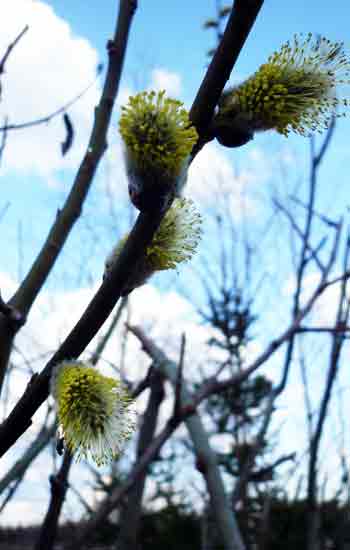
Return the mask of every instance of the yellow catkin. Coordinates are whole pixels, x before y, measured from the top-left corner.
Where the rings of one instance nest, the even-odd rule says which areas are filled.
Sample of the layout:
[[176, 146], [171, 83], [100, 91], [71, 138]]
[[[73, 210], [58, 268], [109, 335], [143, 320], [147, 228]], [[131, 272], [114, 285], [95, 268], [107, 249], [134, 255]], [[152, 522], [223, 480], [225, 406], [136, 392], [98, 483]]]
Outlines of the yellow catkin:
[[122, 112], [119, 124], [119, 128], [128, 154], [139, 170], [145, 172], [155, 170], [171, 178], [179, 175], [185, 162], [198, 138], [198, 134], [190, 122], [187, 112], [180, 101], [165, 97], [165, 91], [156, 92], [152, 91], [140, 93], [130, 98], [127, 106], [122, 107]]
[[344, 116], [344, 109], [348, 104], [348, 100], [338, 97], [341, 87], [345, 84], [349, 84], [350, 64], [349, 58], [345, 55], [342, 43], [330, 41], [323, 37], [317, 38], [310, 33], [304, 38], [295, 34], [293, 41], [283, 45], [279, 51], [270, 56], [266, 64], [262, 65], [252, 77], [223, 95], [220, 108], [220, 115], [234, 118], [240, 115], [253, 130], [263, 130], [274, 129], [286, 136], [292, 131], [302, 135], [308, 135], [315, 131], [321, 131], [328, 127], [333, 116]]

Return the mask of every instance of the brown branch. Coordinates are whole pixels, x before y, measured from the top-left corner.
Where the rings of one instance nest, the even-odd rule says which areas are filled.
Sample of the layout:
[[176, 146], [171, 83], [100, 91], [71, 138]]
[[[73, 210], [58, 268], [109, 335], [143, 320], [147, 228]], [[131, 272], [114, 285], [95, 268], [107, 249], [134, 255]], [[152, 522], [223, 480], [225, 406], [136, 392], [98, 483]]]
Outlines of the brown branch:
[[[54, 364], [66, 358], [76, 358], [81, 354], [107, 318], [119, 298], [129, 273], [130, 265], [134, 265], [141, 257], [159, 225], [164, 214], [159, 211], [151, 214], [141, 213], [109, 277], [103, 284], [87, 308], [80, 320], [42, 372], [26, 391], [0, 429], [0, 456], [5, 453], [31, 424], [31, 417], [47, 397], [51, 370]], [[224, 45], [219, 47], [204, 79], [205, 84], [201, 86], [200, 92], [195, 99], [192, 110], [193, 120], [196, 124], [202, 125], [206, 108], [210, 110], [213, 98], [207, 103], [208, 86], [213, 84], [214, 74], [218, 77], [220, 82], [224, 83], [219, 73], [222, 68], [221, 57], [227, 61], [229, 44], [231, 48], [230, 56], [236, 59], [259, 10], [264, 0], [235, 0], [235, 15], [229, 20], [228, 27], [235, 22], [237, 39], [229, 36], [233, 28], [223, 38]], [[63, 244], [64, 240], [60, 239], [61, 231], [52, 233], [52, 229], [42, 252], [25, 281], [13, 298], [14, 305], [21, 304], [24, 308], [29, 308], [40, 289], [59, 252], [56, 241]], [[110, 63], [113, 67], [113, 71], [109, 68], [103, 97], [106, 101], [107, 117], [109, 121], [114, 96], [106, 97], [105, 91], [110, 89], [112, 76], [115, 92], [117, 87], [114, 80], [118, 82], [122, 65], [121, 59], [115, 57], [115, 50], [124, 52], [131, 19], [137, 2], [123, 0], [118, 20], [122, 20], [122, 26], [110, 51]], [[96, 115], [96, 121], [85, 160], [79, 172], [86, 181], [85, 169], [89, 175], [89, 184], [98, 163], [93, 162], [91, 148], [93, 144], [101, 142], [100, 136], [106, 126], [105, 115], [102, 121]], [[62, 213], [59, 213], [57, 221], [61, 221]], [[221, 92], [215, 83], [216, 93]], [[47, 266], [47, 254], [49, 258], [49, 270]], [[125, 28], [125, 18], [128, 23]], [[57, 239], [51, 239], [56, 235]]]
[[215, 393], [225, 392], [229, 388], [240, 384], [245, 380], [271, 357], [284, 343], [288, 342], [292, 335], [294, 335], [298, 330], [300, 323], [311, 310], [316, 301], [319, 297], [326, 289], [342, 280], [347, 281], [350, 277], [350, 271], [346, 271], [342, 276], [329, 281], [321, 281], [308, 301], [288, 328], [277, 338], [270, 343], [260, 356], [242, 371], [223, 381], [217, 381], [216, 378], [210, 378], [197, 390], [193, 405], [195, 408], [204, 399]]
[[100, 71], [100, 67], [99, 65], [97, 76], [78, 94], [64, 104], [59, 108], [45, 116], [28, 121], [20, 123], [7, 124], [7, 122], [2, 126], [0, 126], [0, 132], [5, 133], [5, 134], [9, 131], [17, 130], [21, 130], [34, 127], [40, 125], [44, 124], [48, 124], [51, 120], [64, 113], [73, 105], [81, 99], [90, 89], [96, 82], [99, 77]]
[[[345, 339], [344, 333], [337, 330], [338, 327], [342, 327], [347, 325], [349, 319], [350, 307], [350, 302], [347, 296], [347, 279], [343, 279], [342, 281], [334, 333], [333, 331], [331, 349], [325, 387], [323, 393], [319, 412], [314, 432], [310, 444], [310, 454], [308, 470], [307, 504], [308, 506], [308, 550], [313, 550], [317, 534], [317, 527], [316, 522], [318, 513], [317, 506], [317, 469], [318, 453], [321, 439], [334, 384], [340, 367], [340, 359], [341, 353]], [[344, 256], [343, 265], [344, 272], [349, 269], [350, 257], [350, 235], [348, 234]]]
[[0, 312], [7, 320], [7, 322], [13, 326], [15, 330], [20, 327], [25, 323], [25, 319], [21, 313], [21, 312], [16, 309], [12, 306], [4, 302], [1, 296], [1, 291], [0, 293]]
[[181, 411], [182, 393], [183, 371], [184, 365], [184, 361], [186, 342], [186, 338], [184, 333], [181, 339], [181, 345], [179, 362], [177, 372], [177, 376], [175, 388], [174, 416], [178, 416], [180, 409]]
[[56, 426], [55, 423], [48, 427], [44, 426], [31, 444], [23, 453], [19, 459], [15, 462], [4, 476], [0, 480], [0, 496], [6, 488], [13, 482], [22, 478], [30, 465], [33, 461], [45, 447], [56, 432]]
[[[46, 280], [74, 224], [80, 216], [83, 203], [89, 190], [98, 165], [106, 149], [106, 137], [119, 84], [131, 21], [136, 7], [136, 0], [121, 0], [114, 39], [108, 45], [109, 59], [106, 77], [100, 102], [95, 113], [95, 120], [87, 150], [79, 169], [72, 188], [62, 210], [58, 211], [56, 219], [41, 250], [20, 287], [10, 301], [10, 305], [27, 315], [38, 294]], [[6, 319], [0, 315], [0, 338], [2, 344], [0, 352], [0, 388], [1, 388], [14, 338], [16, 331], [9, 327]]]
[[68, 476], [72, 461], [72, 455], [67, 451], [66, 451], [59, 471], [56, 476], [50, 476], [51, 493], [51, 497], [46, 516], [42, 525], [38, 541], [35, 546], [35, 550], [52, 550], [55, 542], [60, 514], [68, 487]]
[[148, 214], [141, 213], [126, 243], [110, 273], [109, 277], [105, 279], [103, 283], [91, 301], [81, 318], [43, 370], [27, 388], [9, 416], [0, 427], [0, 457], [4, 454], [26, 430], [31, 424], [31, 418], [48, 396], [51, 371], [54, 365], [67, 358], [75, 359], [82, 353], [108, 317], [118, 300], [129, 275], [129, 266], [135, 264], [137, 260], [143, 253], [159, 225], [163, 214], [159, 213]]
[[177, 428], [181, 422], [190, 412], [184, 409], [178, 417], [171, 417], [165, 426], [156, 438], [154, 438], [140, 459], [136, 463], [128, 477], [127, 481], [122, 485], [113, 490], [108, 499], [106, 499], [95, 514], [89, 521], [87, 525], [81, 529], [78, 537], [66, 547], [71, 550], [81, 547], [82, 543], [87, 540], [91, 533], [95, 532], [100, 523], [107, 515], [111, 511], [118, 505], [130, 490], [146, 471], [148, 466], [158, 455], [162, 447]]
[[[225, 550], [244, 550], [244, 546], [236, 520], [235, 515], [230, 508], [225, 489], [215, 454], [209, 443], [209, 435], [206, 431], [199, 415], [196, 411], [197, 406], [186, 387], [185, 381], [182, 377], [182, 410], [186, 412], [185, 422], [191, 438], [196, 455], [198, 468], [204, 477], [210, 497], [211, 505]], [[153, 359], [154, 367], [159, 369], [162, 374], [167, 377], [175, 388], [178, 380], [176, 363], [170, 361], [161, 349], [138, 327], [128, 325], [129, 330], [139, 339], [145, 352]]]
[[199, 135], [199, 140], [192, 153], [193, 158], [206, 143], [213, 138], [208, 134], [208, 129], [213, 116], [214, 110], [218, 102], [222, 92], [245, 42], [258, 14], [263, 4], [263, 0], [235, 0], [234, 4], [221, 41], [209, 66], [204, 79], [199, 89], [190, 111], [190, 118], [197, 130]]
[[[127, 503], [121, 513], [119, 524], [120, 524], [120, 530], [117, 543], [118, 550], [128, 550], [131, 548], [137, 548], [137, 542], [142, 509], [142, 499], [146, 478], [146, 469], [136, 480], [134, 487], [129, 493]], [[143, 415], [143, 419], [138, 438], [138, 442], [136, 462], [142, 457], [151, 443], [155, 435], [159, 414], [159, 410], [164, 398], [163, 377], [156, 371], [152, 371], [150, 378], [150, 393], [146, 409]]]
[[321, 272], [325, 269], [317, 254], [321, 247], [323, 247], [326, 241], [322, 238], [320, 245], [315, 249], [311, 247], [307, 240], [305, 235], [299, 227], [295, 221], [294, 218], [287, 208], [276, 199], [273, 199], [273, 202], [277, 209], [281, 211], [287, 218], [290, 224], [294, 231], [295, 231], [302, 241], [306, 243], [306, 246], [311, 258], [313, 258], [315, 262], [319, 268]]

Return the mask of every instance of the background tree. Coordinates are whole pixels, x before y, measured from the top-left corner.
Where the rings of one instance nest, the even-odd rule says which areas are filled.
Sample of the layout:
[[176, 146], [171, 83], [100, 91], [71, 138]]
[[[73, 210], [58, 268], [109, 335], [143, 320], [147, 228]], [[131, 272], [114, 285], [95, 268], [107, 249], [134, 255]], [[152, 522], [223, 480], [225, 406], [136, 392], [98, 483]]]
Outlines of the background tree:
[[[200, 377], [192, 377], [188, 367], [191, 342], [183, 335], [179, 355], [176, 360], [169, 357], [159, 342], [129, 320], [127, 330], [137, 338], [152, 362], [148, 375], [130, 388], [135, 397], [151, 389], [138, 435], [136, 457], [115, 471], [111, 483], [106, 483], [102, 476], [95, 475], [106, 495], [94, 510], [86, 506], [88, 518], [73, 540], [66, 540], [67, 547], [80, 547], [103, 525], [107, 531], [109, 513], [122, 504], [121, 517], [107, 534], [116, 546], [137, 546], [137, 526], [144, 546], [181, 525], [191, 527], [196, 543], [204, 547], [245, 548], [264, 547], [287, 540], [285, 532], [279, 533], [275, 518], [284, 515], [287, 532], [299, 509], [306, 510], [308, 519], [303, 533], [293, 534], [292, 543], [308, 540], [308, 548], [319, 548], [330, 540], [346, 540], [339, 532], [339, 525], [344, 523], [342, 502], [337, 500], [328, 506], [340, 520], [337, 527], [327, 525], [327, 506], [317, 494], [320, 483], [316, 473], [320, 439], [324, 428], [332, 388], [339, 370], [340, 353], [348, 331], [347, 316], [348, 243], [341, 240], [342, 222], [326, 217], [315, 208], [318, 168], [331, 139], [332, 126], [318, 152], [313, 151], [309, 195], [306, 203], [294, 196], [304, 216], [304, 224], [278, 199], [273, 202], [274, 213], [285, 217], [300, 242], [293, 251], [297, 273], [294, 296], [282, 329], [274, 330], [271, 338], [254, 357], [249, 350], [253, 331], [263, 317], [254, 302], [256, 287], [247, 284], [256, 263], [252, 245], [246, 238], [242, 240], [248, 279], [242, 280], [241, 271], [226, 254], [225, 245], [220, 249], [221, 261], [213, 267], [209, 261], [201, 276], [208, 304], [200, 310], [203, 319], [213, 328], [209, 345], [219, 357], [205, 362]], [[50, 359], [41, 373], [33, 376], [25, 392], [0, 428], [0, 447], [3, 455], [30, 426], [32, 415], [47, 398], [52, 368], [64, 359], [75, 359], [83, 352], [126, 290], [130, 290], [130, 272], [143, 261], [177, 191], [172, 187], [159, 195], [152, 190], [135, 188], [130, 180], [130, 197], [142, 209], [124, 247], [120, 247], [106, 277], [79, 321]], [[199, 138], [191, 154], [191, 162], [213, 137], [226, 146], [241, 145], [251, 139], [256, 131], [275, 128], [282, 133], [288, 133], [293, 123], [302, 134], [306, 123], [298, 103], [293, 104], [293, 118], [279, 119], [279, 96], [270, 109], [256, 108], [261, 100], [253, 99], [254, 109], [247, 113], [244, 97], [251, 91], [247, 82], [225, 94], [223, 88], [261, 6], [261, 1], [247, 3], [236, 0], [232, 12], [219, 11], [220, 22], [228, 15], [226, 28], [200, 87], [189, 114]], [[80, 212], [99, 162], [106, 148], [106, 134], [117, 92], [130, 25], [137, 6], [135, 2], [121, 1], [115, 36], [108, 44], [109, 63], [101, 101], [96, 111], [95, 123], [86, 153], [64, 208], [60, 210], [43, 248], [23, 282], [10, 300], [1, 304], [1, 362], [4, 381], [16, 335], [24, 323]], [[291, 460], [295, 447], [287, 454], [273, 454], [270, 425], [289, 382], [297, 343], [308, 335], [332, 335], [331, 357], [320, 411], [309, 421], [310, 451], [306, 499], [290, 503], [285, 495], [280, 496], [283, 486], [275, 473], [280, 464]], [[198, 490], [201, 495], [201, 511], [185, 508], [175, 491], [162, 511], [142, 516], [142, 496], [150, 465], [161, 458], [162, 448], [182, 423], [186, 426], [191, 442], [184, 447], [194, 455], [195, 467], [204, 479]], [[6, 500], [10, 497], [31, 461], [44, 445], [53, 430], [49, 422], [22, 458], [2, 481], [3, 490], [8, 490]], [[314, 327], [309, 321], [321, 295], [331, 288], [340, 288], [335, 326]], [[53, 490], [51, 505], [37, 545], [52, 544], [58, 514], [51, 515], [52, 510], [59, 510], [63, 493]], [[232, 219], [215, 215], [220, 234], [229, 238], [228, 243], [235, 242]], [[92, 354], [94, 364], [99, 361], [105, 343], [120, 318], [125, 302], [121, 306], [106, 335]], [[165, 419], [160, 420], [159, 410], [164, 398], [162, 387], [166, 379], [171, 383], [165, 386], [174, 401]], [[286, 355], [279, 366], [277, 380], [265, 374], [264, 367], [270, 368], [277, 350]], [[317, 268], [318, 275], [305, 298], [303, 294], [311, 266]], [[310, 400], [306, 362], [301, 361], [307, 406]], [[323, 107], [322, 85], [330, 83], [323, 74], [315, 93]], [[217, 449], [213, 439], [229, 435], [229, 444]], [[339, 46], [331, 50], [325, 63], [332, 64], [340, 51]], [[63, 486], [67, 480], [67, 456], [60, 473]], [[258, 88], [265, 77], [264, 68], [254, 76]], [[154, 496], [164, 498], [164, 476]], [[169, 462], [174, 462], [179, 449], [175, 442]], [[341, 246], [345, 248], [341, 270], [338, 262]], [[175, 470], [168, 479], [175, 485], [178, 474]], [[318, 241], [320, 226], [328, 234]], [[167, 463], [163, 460], [158, 463], [167, 475]], [[283, 49], [280, 58], [282, 66], [287, 55]], [[314, 89], [313, 79], [302, 83]], [[10, 131], [6, 123], [2, 135]], [[58, 476], [51, 481], [57, 487]], [[154, 465], [155, 476], [161, 476]]]

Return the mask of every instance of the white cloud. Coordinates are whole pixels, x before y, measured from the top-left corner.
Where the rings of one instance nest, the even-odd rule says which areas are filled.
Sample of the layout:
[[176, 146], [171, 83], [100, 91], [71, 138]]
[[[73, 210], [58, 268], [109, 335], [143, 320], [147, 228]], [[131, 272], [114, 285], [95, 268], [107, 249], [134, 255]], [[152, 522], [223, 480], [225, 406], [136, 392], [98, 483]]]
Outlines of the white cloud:
[[7, 273], [3, 272], [0, 271], [0, 285], [1, 295], [3, 299], [5, 302], [10, 299], [11, 295], [14, 293], [17, 288], [17, 284]]
[[36, 524], [40, 524], [43, 520], [45, 507], [45, 503], [47, 506], [47, 499], [42, 499], [39, 504], [37, 498], [34, 503], [32, 498], [26, 500], [23, 496], [23, 500], [12, 499], [6, 507], [5, 511], [6, 521], [6, 525], [20, 526], [24, 526]]
[[[341, 295], [341, 281], [326, 288], [318, 298], [306, 320], [302, 324], [307, 325], [311, 325], [314, 327], [332, 327], [335, 323]], [[305, 306], [315, 291], [320, 282], [320, 275], [315, 272], [311, 272], [304, 277], [301, 295], [301, 307]], [[284, 296], [288, 297], [294, 294], [296, 286], [296, 280], [294, 274], [286, 282], [283, 289]], [[336, 278], [337, 274], [334, 274], [334, 278]], [[347, 291], [347, 295], [349, 296], [349, 291]]]
[[188, 181], [185, 190], [185, 194], [197, 201], [204, 207], [215, 207], [219, 212], [220, 205], [225, 207], [227, 211], [233, 213], [236, 220], [240, 212], [250, 213], [254, 214], [257, 206], [249, 193], [259, 180], [260, 183], [259, 163], [252, 159], [252, 168], [236, 170], [226, 154], [215, 143], [210, 143], [203, 148], [194, 160], [189, 169]]
[[172, 72], [164, 68], [154, 68], [151, 73], [151, 81], [150, 88], [156, 90], [164, 90], [168, 93], [166, 94], [177, 98], [181, 95], [182, 87], [181, 77], [178, 73]]
[[[212, 328], [199, 324], [190, 302], [174, 291], [160, 293], [153, 285], [146, 285], [131, 294], [129, 323], [143, 326], [148, 335], [176, 362], [179, 357], [181, 334], [185, 331], [187, 338], [185, 361], [185, 377], [191, 380], [200, 378], [201, 368], [213, 363], [215, 356], [214, 349], [206, 344], [214, 332]], [[90, 299], [95, 289], [81, 289], [73, 292], [43, 292], [29, 317], [27, 326], [21, 332], [17, 341], [19, 347], [23, 347], [27, 353], [33, 353], [39, 343], [41, 350], [51, 351], [73, 326]], [[300, 380], [291, 384], [279, 402], [279, 412], [276, 416], [277, 425], [285, 421], [281, 446], [289, 453], [296, 448], [304, 448], [305, 441], [303, 411], [299, 407], [297, 415], [295, 395], [301, 395]], [[127, 377], [138, 382], [145, 373], [150, 361], [141, 349], [139, 342], [131, 334], [127, 340], [125, 359], [125, 369]], [[109, 362], [120, 366], [122, 353], [121, 348], [121, 340], [126, 315], [109, 342], [104, 354], [103, 369], [108, 371]], [[50, 469], [49, 455], [45, 453], [35, 463], [24, 484], [25, 491], [40, 479], [46, 480]], [[4, 523], [17, 523], [21, 513], [28, 507], [33, 506], [28, 495], [24, 497], [19, 495], [19, 500], [14, 500], [5, 512]], [[2, 464], [2, 473], [6, 472], [14, 460], [18, 458], [23, 448], [23, 439], [9, 453]], [[25, 519], [29, 522], [41, 519], [46, 506], [44, 492], [37, 496], [35, 518], [30, 515]], [[16, 283], [3, 274], [0, 274], [0, 282], [5, 298], [14, 288]], [[29, 442], [43, 421], [43, 411], [40, 419], [36, 416], [32, 430], [26, 433], [25, 441]], [[79, 487], [84, 486], [84, 468], [75, 466], [75, 484]], [[23, 391], [26, 381], [18, 378], [12, 386], [18, 395]], [[167, 416], [171, 411], [171, 398], [162, 407], [162, 415]], [[247, 361], [261, 351], [253, 346]], [[138, 407], [143, 407], [144, 398], [138, 403]], [[88, 495], [92, 500], [92, 491], [88, 490]], [[43, 326], [46, 331], [43, 339]], [[46, 487], [45, 481], [41, 485]], [[74, 310], [74, 316], [70, 313]]]
[[128, 101], [129, 97], [135, 95], [135, 91], [131, 87], [127, 86], [122, 86], [119, 90], [116, 102], [116, 105], [119, 107], [124, 105], [128, 103]]
[[[9, 116], [9, 123], [19, 123], [39, 118], [55, 111], [82, 91], [96, 76], [97, 54], [88, 41], [74, 35], [68, 24], [57, 16], [51, 7], [38, 0], [4, 0], [2, 14], [0, 21], [0, 53], [4, 51], [27, 23], [30, 28], [11, 53], [7, 61], [5, 74], [2, 78], [2, 101], [0, 105], [0, 116]], [[98, 86], [94, 85], [69, 111], [76, 131], [76, 140], [73, 148], [63, 159], [60, 150], [60, 144], [64, 139], [65, 133], [61, 117], [56, 118], [49, 124], [28, 129], [9, 132], [2, 170], [32, 171], [50, 179], [53, 175], [53, 171], [64, 168], [75, 168], [87, 141], [92, 122], [94, 107], [98, 100]]]

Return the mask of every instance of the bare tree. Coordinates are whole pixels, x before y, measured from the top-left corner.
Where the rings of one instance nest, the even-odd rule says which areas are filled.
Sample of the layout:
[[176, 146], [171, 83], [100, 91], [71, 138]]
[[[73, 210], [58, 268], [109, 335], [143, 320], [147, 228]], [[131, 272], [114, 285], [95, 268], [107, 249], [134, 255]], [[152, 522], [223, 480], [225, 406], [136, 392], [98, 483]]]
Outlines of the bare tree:
[[[183, 335], [179, 362], [174, 362], [154, 339], [141, 327], [127, 324], [126, 330], [135, 336], [152, 363], [149, 373], [133, 390], [134, 398], [149, 387], [150, 393], [139, 433], [135, 462], [117, 486], [105, 486], [107, 494], [95, 510], [89, 509], [89, 517], [67, 548], [83, 547], [99, 525], [117, 508], [121, 507], [117, 548], [137, 548], [145, 484], [150, 466], [160, 455], [163, 448], [181, 425], [187, 426], [196, 468], [202, 475], [210, 504], [203, 513], [214, 519], [218, 537], [206, 538], [205, 544], [216, 544], [215, 538], [227, 550], [242, 550], [256, 547], [267, 548], [273, 498], [269, 483], [280, 465], [294, 459], [295, 449], [274, 459], [268, 456], [269, 429], [280, 397], [287, 388], [297, 341], [311, 333], [331, 334], [330, 359], [319, 411], [309, 425], [310, 439], [307, 498], [309, 550], [320, 549], [317, 531], [319, 512], [317, 504], [318, 479], [317, 470], [320, 444], [333, 387], [339, 370], [341, 352], [348, 330], [349, 305], [347, 287], [349, 276], [349, 239], [347, 235], [342, 267], [338, 269], [343, 224], [341, 220], [330, 220], [316, 211], [317, 173], [335, 129], [332, 124], [318, 153], [313, 150], [308, 201], [303, 206], [304, 224], [301, 228], [291, 210], [275, 198], [274, 209], [285, 217], [299, 241], [296, 257], [296, 281], [289, 317], [255, 358], [245, 357], [243, 352], [249, 348], [251, 328], [255, 322], [253, 292], [249, 286], [254, 254], [248, 238], [244, 237], [246, 280], [242, 281], [224, 247], [220, 250], [221, 286], [214, 275], [214, 290], [208, 281], [212, 274], [210, 261], [201, 277], [207, 296], [208, 308], [199, 310], [205, 320], [221, 335], [212, 339], [212, 344], [225, 350], [226, 359], [204, 370], [201, 380], [192, 381], [186, 370], [186, 339]], [[106, 136], [118, 90], [131, 25], [137, 10], [137, 0], [121, 0], [114, 36], [107, 44], [108, 68], [88, 147], [63, 208], [59, 211], [39, 254], [20, 286], [7, 303], [0, 299], [0, 387], [5, 379], [15, 338], [23, 325], [80, 214], [100, 161], [107, 148]], [[153, 206], [142, 209], [116, 260], [78, 322], [38, 375], [34, 373], [21, 398], [0, 427], [0, 456], [4, 455], [30, 427], [33, 415], [48, 397], [52, 372], [57, 363], [78, 358], [98, 332], [122, 296], [134, 267], [142, 261], [174, 198], [174, 189], [169, 189]], [[243, 145], [260, 126], [242, 127], [242, 120], [230, 129], [228, 145], [217, 108], [222, 109], [226, 95], [223, 90], [264, 0], [235, 0], [232, 8], [217, 6], [218, 22], [205, 25], [216, 28], [219, 42], [190, 110], [189, 119], [199, 135], [190, 156], [191, 163], [205, 145], [214, 139], [230, 147]], [[36, 548], [53, 548], [58, 521], [66, 493], [72, 455], [66, 450], [60, 470], [51, 480], [51, 499]], [[52, 434], [53, 426], [44, 427], [21, 459], [0, 482], [0, 490], [10, 489], [6, 498], [10, 498], [29, 465], [42, 449]], [[315, 328], [307, 322], [321, 296], [331, 287], [341, 288], [335, 326]], [[210, 432], [203, 421], [209, 416], [216, 421], [215, 434], [232, 436], [232, 447], [229, 453], [215, 451]], [[127, 301], [124, 297], [110, 327], [92, 355], [91, 363], [97, 364]], [[174, 404], [163, 425], [159, 430], [159, 410], [164, 398], [164, 382], [169, 381]], [[262, 375], [263, 367], [269, 366], [277, 351], [284, 355], [277, 383]], [[318, 269], [318, 278], [306, 300], [301, 296], [310, 264]], [[327, 238], [315, 243], [313, 228], [320, 218], [327, 231]], [[65, 116], [66, 138], [62, 146], [62, 154], [68, 149], [74, 135], [70, 120]], [[24, 34], [25, 28], [9, 47], [0, 65], [0, 78], [10, 52]], [[0, 155], [5, 148], [7, 131], [16, 129], [6, 122], [2, 127], [3, 136]], [[216, 216], [218, 229], [222, 231], [222, 217]], [[303, 369], [304, 383], [307, 389], [307, 370]], [[67, 104], [58, 112], [66, 114]], [[224, 33], [220, 26], [227, 19]], [[231, 481], [226, 488], [227, 473]]]

